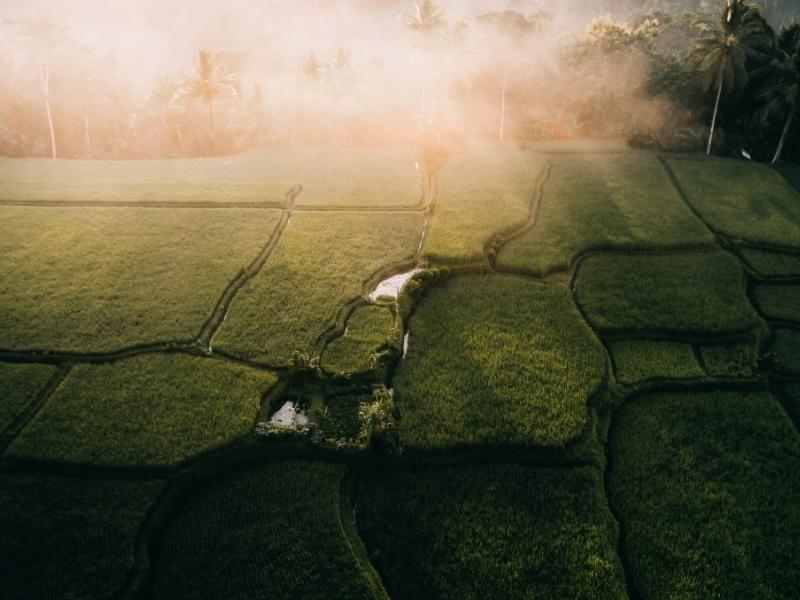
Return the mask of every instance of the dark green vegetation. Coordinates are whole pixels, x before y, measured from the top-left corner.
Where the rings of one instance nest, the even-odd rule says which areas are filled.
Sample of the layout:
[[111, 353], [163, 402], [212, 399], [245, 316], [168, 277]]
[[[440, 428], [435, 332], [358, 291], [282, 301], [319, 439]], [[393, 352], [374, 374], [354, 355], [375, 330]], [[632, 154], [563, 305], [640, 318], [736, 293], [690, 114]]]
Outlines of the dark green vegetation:
[[229, 282], [257, 255], [273, 233], [278, 217], [278, 211], [223, 209], [37, 208], [27, 207], [0, 207], [0, 311], [4, 317], [0, 331], [0, 348], [65, 350], [83, 352], [100, 352], [143, 343], [192, 339], [199, 331]]
[[526, 223], [534, 197], [537, 181], [541, 178], [545, 163], [543, 156], [529, 152], [522, 152], [510, 148], [476, 144], [463, 154], [452, 159], [438, 175], [439, 191], [425, 247], [425, 256], [435, 262], [456, 263], [475, 262], [484, 259], [484, 248], [495, 234]]
[[343, 335], [335, 339], [327, 345], [321, 359], [321, 366], [326, 372], [337, 375], [350, 375], [368, 371], [380, 365], [381, 361], [392, 351], [397, 352], [402, 344], [402, 332], [398, 325], [397, 318], [387, 306], [366, 305], [355, 310], [348, 320], [346, 329]]
[[710, 376], [719, 377], [751, 377], [756, 367], [757, 352], [753, 344], [743, 343], [731, 343], [727, 344], [718, 344], [702, 346], [700, 352], [706, 371]]
[[576, 295], [591, 324], [604, 333], [647, 331], [703, 335], [744, 334], [758, 326], [758, 319], [745, 294], [744, 275], [737, 261], [728, 253], [717, 251], [700, 253], [685, 253], [670, 255], [640, 255], [608, 254], [591, 256], [581, 263], [576, 282]]
[[382, 267], [406, 261], [414, 256], [422, 230], [422, 216], [414, 213], [306, 213], [294, 214], [277, 247], [261, 273], [242, 289], [232, 306], [226, 322], [215, 339], [215, 347], [238, 356], [275, 365], [290, 365], [294, 353], [308, 354], [312, 352], [314, 343], [327, 326], [333, 323], [343, 303], [360, 295], [365, 281]]
[[775, 337], [770, 350], [776, 361], [778, 371], [800, 377], [800, 330], [782, 329], [777, 329], [775, 333]]
[[[269, 181], [275, 172], [294, 180], [293, 160], [320, 161], [293, 205], [280, 209], [137, 207], [143, 190], [129, 174], [130, 198], [110, 195], [121, 207], [16, 206], [4, 209], [0, 288], [0, 416], [11, 424], [0, 439], [0, 573], [10, 572], [11, 597], [314, 597], [336, 598], [385, 597], [353, 522], [351, 494], [356, 493], [360, 534], [392, 598], [520, 598], [781, 597], [800, 576], [790, 544], [800, 536], [796, 507], [798, 437], [786, 412], [799, 424], [800, 337], [795, 254], [787, 249], [715, 239], [676, 190], [656, 156], [602, 142], [544, 145], [471, 144], [444, 166], [422, 205], [399, 210], [386, 207], [409, 203], [405, 165], [384, 165], [393, 152], [301, 150], [205, 162], [209, 182]], [[415, 273], [397, 300], [373, 292], [399, 271]], [[100, 353], [157, 340], [188, 341]], [[190, 176], [202, 202], [202, 164]], [[65, 189], [64, 201], [76, 202], [77, 175]], [[245, 184], [231, 192], [230, 201], [249, 201]], [[168, 178], [171, 167], [159, 164], [152, 177]], [[543, 280], [531, 275], [574, 265]], [[402, 359], [403, 334], [409, 334], [408, 355]], [[718, 185], [708, 180], [706, 195], [713, 198]], [[96, 191], [101, 172], [85, 186]], [[253, 168], [270, 155], [269, 168]]]
[[535, 445], [562, 446], [578, 437], [585, 429], [588, 417], [587, 402], [603, 381], [606, 365], [601, 347], [576, 310], [565, 287], [555, 284], [542, 284], [514, 276], [457, 277], [433, 289], [422, 302], [410, 322], [410, 348], [395, 377], [396, 402], [401, 414], [401, 436], [407, 446], [417, 450], [440, 450], [473, 446]]
[[391, 597], [400, 600], [422, 598], [587, 598], [620, 599], [626, 597], [622, 568], [616, 555], [617, 527], [607, 508], [600, 473], [586, 467], [567, 470], [533, 468], [513, 465], [488, 465], [415, 472], [387, 471], [375, 474], [361, 482], [357, 496], [357, 525]]
[[6, 599], [59, 598], [109, 598], [115, 596], [134, 567], [134, 541], [148, 510], [163, 489], [163, 482], [155, 480], [137, 481], [95, 480], [37, 474], [1, 473], [0, 479], [0, 563], [3, 572], [2, 595]]
[[703, 160], [683, 158], [668, 159], [668, 164], [690, 203], [714, 229], [730, 237], [742, 240], [780, 246], [800, 247], [800, 197], [777, 172], [761, 165], [729, 160]]
[[759, 307], [764, 314], [769, 318], [790, 321], [795, 321], [800, 325], [800, 285], [763, 285], [756, 288], [754, 294]]
[[0, 434], [25, 412], [27, 407], [31, 404], [50, 377], [54, 374], [55, 368], [45, 365], [16, 364], [0, 363]]
[[712, 238], [707, 229], [691, 212], [671, 185], [661, 163], [653, 155], [645, 153], [629, 154], [550, 156], [552, 171], [544, 189], [537, 224], [524, 235], [512, 241], [498, 253], [497, 264], [505, 269], [519, 270], [540, 275], [569, 268], [580, 253], [592, 249], [627, 248], [667, 248], [710, 245]]
[[273, 463], [233, 474], [201, 489], [194, 495], [168, 529], [158, 549], [154, 598], [243, 598], [266, 597], [280, 599], [375, 599], [371, 581], [360, 567], [356, 554], [345, 534], [340, 503], [340, 485], [346, 469], [339, 465], [286, 461]]
[[274, 374], [215, 360], [175, 355], [146, 355], [104, 365], [80, 365], [75, 367], [28, 426], [19, 435], [8, 451], [9, 456], [108, 465], [167, 465], [179, 463], [199, 453], [247, 436], [251, 431], [264, 393], [278, 381]]
[[422, 193], [421, 180], [414, 166], [414, 151], [404, 148], [337, 149], [308, 147], [304, 148], [270, 148], [223, 159], [152, 161], [78, 161], [0, 160], [0, 200], [61, 202], [154, 203], [175, 202], [237, 204], [283, 203], [285, 194], [296, 184], [304, 185], [297, 203], [312, 205], [381, 206], [414, 205], [420, 202]]
[[800, 276], [800, 255], [787, 254], [754, 249], [743, 249], [739, 251], [747, 264], [759, 275], [763, 277], [785, 277]]
[[622, 383], [633, 384], [654, 378], [679, 379], [688, 379], [701, 377], [703, 372], [696, 360], [693, 348], [690, 344], [675, 342], [665, 342], [645, 340], [618, 340], [609, 343], [609, 349], [611, 353], [615, 368], [617, 380]]
[[618, 414], [611, 437], [613, 464], [610, 478], [611, 502], [625, 532], [625, 548], [635, 589], [641, 598], [743, 598], [786, 599], [796, 597], [798, 571], [796, 549], [800, 520], [797, 499], [800, 489], [800, 439], [777, 400], [765, 393], [715, 392], [711, 393], [655, 394], [632, 399]]

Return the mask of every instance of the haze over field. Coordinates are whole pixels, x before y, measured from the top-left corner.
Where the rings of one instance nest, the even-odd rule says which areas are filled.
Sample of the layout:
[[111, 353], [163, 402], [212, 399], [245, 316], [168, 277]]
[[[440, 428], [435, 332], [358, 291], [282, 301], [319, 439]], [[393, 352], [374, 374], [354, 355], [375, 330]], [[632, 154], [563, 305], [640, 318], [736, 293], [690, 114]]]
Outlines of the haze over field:
[[[582, 137], [642, 138], [686, 146], [701, 138], [712, 100], [702, 93], [689, 51], [697, 40], [699, 19], [718, 13], [718, 3], [707, 0], [596, 0], [592, 2], [541, 0], [419, 2], [351, 0], [347, 2], [169, 1], [122, 2], [33, 0], [25, 3], [4, 0], [0, 5], [0, 155], [88, 158], [141, 158], [227, 154], [269, 144], [369, 145], [407, 143], [422, 136], [455, 139], [468, 134], [503, 139], [558, 139]], [[772, 0], [763, 11], [774, 27], [799, 14], [800, 8], [788, 0]]]

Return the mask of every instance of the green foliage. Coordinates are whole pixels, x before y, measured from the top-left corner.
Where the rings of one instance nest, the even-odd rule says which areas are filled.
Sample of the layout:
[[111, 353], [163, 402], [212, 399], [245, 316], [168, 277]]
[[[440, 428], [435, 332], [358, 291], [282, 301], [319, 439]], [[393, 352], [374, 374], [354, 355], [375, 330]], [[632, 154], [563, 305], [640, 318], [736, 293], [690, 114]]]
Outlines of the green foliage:
[[278, 599], [374, 599], [369, 580], [361, 570], [342, 529], [340, 505], [340, 485], [346, 469], [341, 465], [292, 461], [280, 461], [235, 473], [198, 491], [169, 526], [158, 549], [154, 598], [253, 598], [266, 596]]
[[398, 352], [401, 344], [400, 333], [396, 317], [390, 309], [384, 306], [366, 305], [355, 310], [348, 320], [345, 333], [328, 344], [321, 358], [321, 366], [326, 372], [337, 375], [352, 375], [372, 370], [383, 365], [390, 354]]
[[355, 392], [339, 393], [325, 397], [325, 410], [320, 420], [319, 429], [323, 439], [330, 442], [342, 441], [357, 444], [361, 430], [361, 421], [359, 413], [362, 404], [372, 400], [371, 392]]
[[703, 372], [696, 360], [692, 346], [688, 344], [676, 342], [666, 342], [646, 340], [619, 340], [608, 343], [612, 355], [618, 381], [622, 383], [633, 384], [649, 379], [657, 378], [678, 379], [688, 379], [701, 377]]
[[94, 480], [38, 474], [5, 473], [0, 476], [0, 528], [2, 540], [0, 547], [0, 570], [3, 574], [3, 597], [9, 600], [39, 598], [74, 598], [97, 599], [116, 597], [135, 567], [133, 554], [135, 539], [150, 506], [154, 504], [165, 484], [157, 480]]
[[117, 161], [22, 159], [0, 159], [0, 199], [22, 201], [184, 202], [243, 203], [283, 202], [286, 192], [296, 184], [303, 185], [303, 190], [296, 202], [308, 205], [369, 205], [380, 206], [415, 205], [422, 199], [421, 179], [415, 170], [413, 150], [406, 148], [373, 148], [275, 147], [229, 157], [191, 160]]
[[757, 303], [762, 312], [770, 318], [800, 322], [800, 285], [762, 285], [755, 288], [754, 294]]
[[362, 402], [358, 411], [360, 425], [359, 438], [363, 444], [370, 446], [380, 443], [392, 443], [396, 427], [396, 423], [394, 415], [394, 402], [390, 391], [383, 386], [374, 391], [371, 400]]
[[407, 321], [415, 306], [429, 289], [448, 279], [451, 273], [448, 267], [421, 268], [406, 284], [400, 293], [398, 299], [398, 310], [400, 317], [403, 322]]
[[20, 434], [8, 450], [9, 456], [106, 465], [173, 465], [202, 452], [246, 436], [252, 429], [264, 393], [278, 381], [275, 375], [222, 361], [174, 354], [167, 354], [141, 356], [109, 364], [76, 366], [35, 417]]
[[7, 429], [19, 417], [23, 414], [30, 403], [36, 398], [37, 394], [55, 372], [56, 368], [46, 365], [0, 363], [0, 433]]
[[226, 321], [215, 338], [215, 346], [241, 357], [282, 366], [289, 364], [293, 352], [310, 353], [318, 337], [335, 319], [343, 303], [360, 295], [365, 281], [382, 267], [407, 260], [414, 256], [422, 229], [422, 216], [412, 213], [347, 213], [304, 212], [294, 214], [273, 254], [260, 273], [239, 292]]
[[756, 271], [756, 273], [763, 277], [787, 277], [800, 276], [800, 255], [785, 254], [755, 249], [741, 249], [740, 253], [749, 266]]
[[800, 201], [797, 194], [778, 173], [762, 165], [722, 159], [704, 159], [670, 158], [668, 163], [690, 203], [713, 228], [731, 237], [758, 243], [800, 247]]
[[568, 269], [580, 252], [597, 248], [614, 248], [669, 247], [710, 244], [713, 238], [685, 205], [670, 184], [662, 166], [654, 156], [644, 153], [585, 156], [549, 157], [553, 165], [551, 175], [546, 185], [537, 224], [523, 236], [512, 241], [499, 252], [497, 264], [504, 268], [540, 274]]
[[564, 469], [537, 469], [515, 465], [490, 465], [461, 467], [417, 472], [381, 471], [361, 483], [358, 490], [357, 519], [359, 530], [392, 598], [400, 599], [433, 598], [596, 598], [626, 598], [623, 572], [616, 554], [617, 527], [606, 506], [601, 473], [588, 468]]
[[752, 377], [756, 367], [757, 353], [752, 344], [742, 343], [734, 343], [732, 344], [722, 344], [703, 346], [699, 349], [707, 373], [711, 376], [718, 377]]
[[592, 325], [604, 333], [650, 331], [705, 335], [730, 334], [743, 334], [758, 326], [758, 319], [745, 294], [744, 275], [737, 261], [728, 252], [714, 251], [700, 254], [686, 253], [671, 255], [638, 255], [634, 256], [607, 254], [591, 256], [581, 263], [576, 282], [576, 296]]
[[689, 394], [656, 394], [634, 399], [620, 411], [610, 439], [613, 461], [610, 479], [611, 502], [625, 532], [625, 546], [634, 586], [640, 596], [654, 599], [691, 598], [755, 598], [774, 599], [795, 597], [800, 568], [796, 559], [797, 538], [800, 533], [800, 511], [796, 505], [800, 488], [800, 439], [780, 405], [766, 393], [713, 392]]
[[787, 329], [777, 329], [775, 333], [775, 338], [770, 348], [770, 352], [777, 363], [777, 369], [781, 372], [793, 375], [800, 376], [800, 331]]
[[507, 146], [487, 144], [483, 145], [471, 145], [463, 155], [451, 159], [438, 174], [438, 192], [424, 251], [427, 258], [436, 263], [463, 263], [480, 261], [485, 258], [484, 247], [495, 234], [526, 222], [538, 179], [544, 166], [544, 158], [536, 154], [517, 150]]
[[223, 291], [240, 268], [251, 261], [269, 239], [277, 222], [278, 211], [223, 209], [33, 208], [4, 207], [0, 209], [0, 308], [4, 320], [0, 332], [0, 347], [98, 352], [141, 343], [192, 339], [212, 312]]
[[438, 450], [476, 446], [501, 447], [511, 445], [563, 446], [582, 434], [588, 422], [587, 400], [598, 389], [605, 376], [605, 354], [574, 307], [567, 288], [554, 284], [542, 284], [514, 276], [459, 276], [430, 291], [410, 321], [410, 347], [394, 378], [395, 400], [401, 415], [400, 434], [406, 448], [421, 450]]

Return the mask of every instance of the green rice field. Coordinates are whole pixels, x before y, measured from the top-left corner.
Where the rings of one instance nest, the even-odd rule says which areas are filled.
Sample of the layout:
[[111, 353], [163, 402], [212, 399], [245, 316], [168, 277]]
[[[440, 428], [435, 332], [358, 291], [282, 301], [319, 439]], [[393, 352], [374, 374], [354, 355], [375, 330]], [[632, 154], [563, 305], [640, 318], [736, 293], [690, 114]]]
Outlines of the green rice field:
[[800, 476], [800, 196], [777, 170], [739, 161], [634, 150], [612, 139], [519, 143], [466, 142], [429, 178], [415, 148], [269, 147], [230, 157], [152, 161], [0, 159], [0, 597], [18, 599], [185, 598], [478, 599], [704, 600], [708, 598], [797, 598]]

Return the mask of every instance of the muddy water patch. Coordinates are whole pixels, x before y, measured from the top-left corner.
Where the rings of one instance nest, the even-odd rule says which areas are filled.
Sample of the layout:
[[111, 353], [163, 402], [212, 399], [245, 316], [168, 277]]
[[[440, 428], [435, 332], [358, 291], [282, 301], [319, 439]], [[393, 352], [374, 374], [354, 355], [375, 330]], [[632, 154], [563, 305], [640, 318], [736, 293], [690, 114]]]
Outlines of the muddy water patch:
[[303, 426], [309, 424], [309, 418], [306, 410], [299, 405], [298, 401], [288, 400], [276, 411], [273, 414], [270, 419], [270, 424], [281, 426]]

